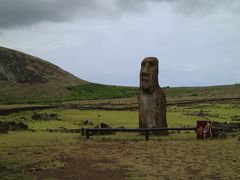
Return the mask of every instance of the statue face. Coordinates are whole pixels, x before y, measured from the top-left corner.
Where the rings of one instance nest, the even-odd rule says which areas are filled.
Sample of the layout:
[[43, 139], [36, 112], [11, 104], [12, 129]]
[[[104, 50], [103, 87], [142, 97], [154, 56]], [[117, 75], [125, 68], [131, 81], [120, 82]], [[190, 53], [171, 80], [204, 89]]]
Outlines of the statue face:
[[158, 59], [153, 57], [148, 57], [143, 60], [141, 64], [140, 79], [140, 88], [144, 90], [148, 90], [158, 85]]

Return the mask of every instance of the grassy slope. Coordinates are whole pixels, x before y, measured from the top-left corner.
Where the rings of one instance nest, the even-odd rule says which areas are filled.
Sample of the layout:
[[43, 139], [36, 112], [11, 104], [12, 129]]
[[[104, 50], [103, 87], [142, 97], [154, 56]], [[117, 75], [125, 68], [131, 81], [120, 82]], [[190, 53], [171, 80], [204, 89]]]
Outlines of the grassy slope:
[[7, 102], [8, 100], [14, 102], [27, 100], [47, 98], [58, 97], [65, 97], [70, 95], [70, 91], [66, 89], [66, 86], [75, 85], [86, 84], [87, 82], [78, 78], [67, 72], [63, 70], [57, 66], [39, 58], [17, 51], [10, 49], [5, 48], [0, 46], [0, 61], [1, 69], [4, 69], [3, 73], [13, 74], [13, 77], [17, 76], [21, 76], [21, 72], [17, 68], [19, 65], [20, 70], [28, 72], [30, 71], [36, 74], [46, 80], [45, 82], [34, 81], [31, 83], [18, 83], [13, 80], [13, 81], [0, 80], [0, 102]]
[[132, 87], [114, 86], [109, 85], [93, 84], [87, 84], [85, 85], [69, 87], [68, 88], [71, 92], [71, 96], [75, 98], [72, 99], [83, 99], [81, 100], [88, 99], [105, 99], [120, 98], [124, 98], [136, 96], [138, 93], [138, 88]]
[[[55, 83], [41, 84], [34, 85], [28, 84], [17, 84], [17, 86], [14, 86], [14, 91], [11, 86], [7, 81], [3, 89], [0, 89], [0, 94], [1, 92], [7, 97], [0, 97], [0, 104], [31, 103], [57, 103], [66, 101], [83, 100], [109, 99], [116, 98], [126, 98], [136, 96], [138, 92], [138, 88], [126, 87], [114, 86], [89, 83], [84, 84], [75, 86], [63, 84], [56, 85]], [[41, 89], [39, 92], [39, 88]]]

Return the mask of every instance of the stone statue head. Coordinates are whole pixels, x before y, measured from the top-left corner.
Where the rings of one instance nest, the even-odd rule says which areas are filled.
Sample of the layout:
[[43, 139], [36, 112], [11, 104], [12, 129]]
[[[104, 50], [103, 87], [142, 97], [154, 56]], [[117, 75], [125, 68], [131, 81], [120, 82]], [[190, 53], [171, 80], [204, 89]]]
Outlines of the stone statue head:
[[140, 88], [147, 91], [155, 88], [159, 86], [158, 81], [158, 64], [159, 62], [157, 58], [155, 57], [148, 57], [144, 59], [143, 60], [141, 64], [140, 79]]

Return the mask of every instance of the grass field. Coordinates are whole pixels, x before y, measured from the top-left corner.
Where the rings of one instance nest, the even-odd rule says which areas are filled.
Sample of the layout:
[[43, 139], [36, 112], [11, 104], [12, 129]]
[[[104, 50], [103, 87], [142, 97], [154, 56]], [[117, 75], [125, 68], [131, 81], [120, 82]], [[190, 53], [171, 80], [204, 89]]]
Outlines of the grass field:
[[[150, 141], [147, 142], [143, 141], [144, 137], [136, 133], [118, 133], [114, 135], [92, 136], [90, 140], [87, 140], [79, 134], [65, 133], [49, 133], [46, 129], [71, 128], [80, 128], [82, 120], [90, 120], [95, 126], [101, 122], [106, 123], [114, 127], [138, 127], [138, 111], [119, 111], [87, 110], [58, 108], [58, 109], [39, 110], [34, 112], [30, 111], [8, 114], [10, 115], [0, 116], [0, 121], [23, 121], [28, 124], [30, 129], [37, 131], [35, 132], [12, 132], [0, 135], [0, 177], [8, 179], [51, 179], [65, 177], [65, 179], [77, 179], [81, 177], [83, 179], [109, 179], [113, 178], [126, 179], [236, 179], [240, 178], [239, 170], [240, 160], [240, 142], [238, 141], [239, 135], [233, 137], [230, 134], [227, 139], [216, 139], [209, 141], [196, 140], [196, 134], [192, 132], [181, 132], [183, 133], [170, 132], [170, 136], [150, 136]], [[230, 121], [234, 115], [240, 115], [240, 102], [235, 101], [226, 103], [206, 103], [181, 106], [172, 106], [168, 107], [168, 123], [170, 127], [196, 126], [196, 121], [200, 119], [207, 119], [221, 122]], [[31, 116], [35, 113], [59, 114], [60, 120], [36, 121], [32, 120]], [[198, 115], [199, 111], [203, 112], [203, 118]], [[79, 167], [77, 170], [73, 167]]]

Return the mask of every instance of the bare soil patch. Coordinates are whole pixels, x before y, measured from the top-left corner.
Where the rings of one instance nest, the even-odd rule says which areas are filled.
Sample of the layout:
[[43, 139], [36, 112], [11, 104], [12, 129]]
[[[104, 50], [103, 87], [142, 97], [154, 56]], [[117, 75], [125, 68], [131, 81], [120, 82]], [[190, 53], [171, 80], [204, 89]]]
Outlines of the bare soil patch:
[[44, 170], [45, 171], [36, 171], [35, 173], [31, 174], [36, 177], [40, 180], [47, 178], [50, 178], [62, 180], [96, 180], [96, 179], [101, 180], [119, 180], [124, 179], [124, 176], [126, 176], [126, 169], [122, 168], [116, 169], [105, 169], [105, 167], [100, 168], [95, 166], [97, 164], [102, 164], [103, 166], [106, 164], [115, 164], [116, 166], [116, 162], [105, 159], [96, 160], [96, 159], [89, 158], [85, 157], [80, 157], [82, 158], [70, 159], [65, 162], [65, 166], [61, 168]]

